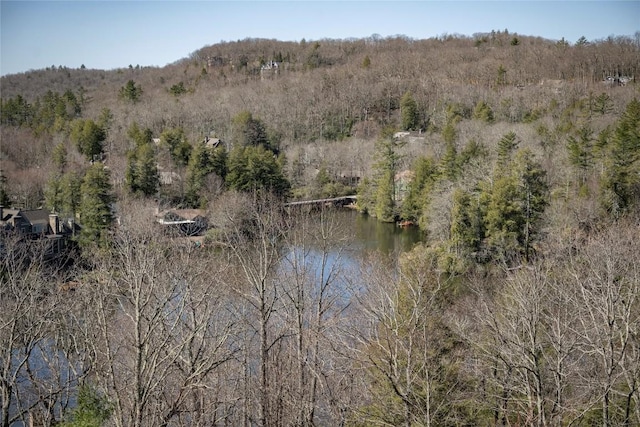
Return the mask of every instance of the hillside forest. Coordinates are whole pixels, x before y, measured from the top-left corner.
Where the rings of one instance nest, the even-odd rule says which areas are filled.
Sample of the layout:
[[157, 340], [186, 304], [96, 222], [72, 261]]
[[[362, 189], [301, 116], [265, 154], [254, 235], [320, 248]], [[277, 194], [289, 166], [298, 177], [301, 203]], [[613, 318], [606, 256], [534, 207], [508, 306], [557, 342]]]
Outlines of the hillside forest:
[[[640, 84], [640, 33], [598, 40], [554, 41], [500, 30], [471, 36], [447, 35], [421, 41], [402, 37], [287, 42], [253, 38], [206, 46], [168, 66], [95, 70], [81, 64], [56, 66], [0, 77], [0, 207], [54, 212], [74, 230], [63, 253], [51, 258], [46, 236], [26, 237], [3, 221], [0, 248], [0, 426], [54, 426], [640, 426]], [[287, 202], [357, 195], [355, 209], [378, 220], [420, 229], [424, 241], [403, 254], [357, 253], [350, 246], [353, 230], [331, 208], [291, 207]], [[201, 212], [209, 226], [196, 240], [168, 231], [157, 222], [156, 213], [174, 209]]]

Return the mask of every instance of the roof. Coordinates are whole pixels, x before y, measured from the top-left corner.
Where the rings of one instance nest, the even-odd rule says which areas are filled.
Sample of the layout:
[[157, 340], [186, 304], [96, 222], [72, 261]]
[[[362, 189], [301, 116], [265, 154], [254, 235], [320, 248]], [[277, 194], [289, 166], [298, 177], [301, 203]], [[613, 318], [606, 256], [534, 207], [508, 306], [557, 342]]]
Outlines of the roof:
[[2, 218], [0, 218], [0, 222], [4, 222], [8, 221], [13, 217], [20, 213], [20, 209], [9, 209], [3, 208], [2, 211]]
[[50, 212], [47, 210], [40, 209], [38, 210], [29, 210], [21, 212], [22, 217], [32, 224], [42, 224], [47, 223], [48, 225], [49, 220], [49, 216]]
[[198, 209], [176, 209], [172, 210], [167, 210], [159, 213], [155, 216], [159, 218], [159, 222], [163, 224], [176, 223], [194, 222], [198, 218], [202, 219], [206, 219], [206, 211]]

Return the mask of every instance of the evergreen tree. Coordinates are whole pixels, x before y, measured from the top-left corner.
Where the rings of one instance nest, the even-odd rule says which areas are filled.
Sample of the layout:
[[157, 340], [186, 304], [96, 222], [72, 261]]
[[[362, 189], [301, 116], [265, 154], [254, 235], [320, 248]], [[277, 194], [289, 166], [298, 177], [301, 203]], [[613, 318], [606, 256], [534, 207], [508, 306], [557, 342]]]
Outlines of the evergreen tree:
[[88, 160], [92, 161], [101, 156], [103, 152], [103, 144], [106, 138], [106, 131], [91, 119], [78, 119], [72, 123], [70, 137], [77, 147], [79, 152], [87, 157]]
[[376, 188], [374, 214], [378, 220], [385, 222], [391, 222], [395, 221], [395, 206], [394, 175], [392, 170], [385, 170], [381, 172], [376, 181]]
[[472, 118], [488, 123], [493, 123], [494, 119], [494, 115], [492, 110], [487, 103], [483, 101], [479, 101], [474, 109]]
[[546, 172], [538, 161], [535, 160], [533, 155], [528, 149], [523, 149], [518, 152], [514, 161], [514, 173], [518, 180], [519, 195], [522, 207], [523, 223], [523, 229], [519, 241], [524, 253], [525, 259], [529, 260], [532, 249], [531, 244], [536, 240], [536, 236], [538, 232], [538, 226], [545, 209], [549, 203], [549, 188], [546, 179]]
[[70, 215], [71, 217], [75, 217], [79, 210], [81, 199], [81, 192], [82, 176], [77, 172], [71, 171], [64, 174], [61, 178], [61, 187], [63, 203], [61, 212]]
[[505, 174], [497, 177], [494, 181], [489, 198], [485, 220], [486, 222], [487, 236], [489, 245], [501, 258], [505, 259], [519, 253], [518, 239], [523, 228], [522, 206], [515, 177], [509, 174]]
[[66, 147], [64, 143], [59, 143], [54, 149], [52, 155], [52, 159], [55, 166], [58, 174], [64, 174], [67, 163], [67, 151]]
[[112, 409], [106, 397], [102, 396], [93, 388], [87, 385], [82, 385], [79, 390], [78, 395], [77, 406], [72, 410], [68, 421], [63, 422], [59, 427], [101, 427], [111, 416]]
[[589, 43], [585, 36], [581, 36], [576, 42], [576, 46], [585, 46], [589, 44]]
[[217, 175], [224, 180], [225, 180], [228, 173], [228, 152], [223, 146], [219, 146], [212, 150], [210, 154], [211, 171]]
[[34, 104], [33, 113], [33, 121], [31, 124], [36, 133], [45, 133], [53, 131], [64, 131], [69, 121], [79, 116], [81, 109], [76, 97], [71, 91], [67, 91], [65, 94], [61, 95], [57, 92], [49, 90], [43, 97], [38, 99]]
[[136, 147], [139, 147], [143, 145], [152, 143], [153, 137], [153, 132], [148, 128], [141, 129], [137, 123], [138, 122], [133, 122], [128, 129], [127, 134], [131, 140], [135, 143]]
[[453, 196], [453, 203], [451, 215], [451, 228], [450, 232], [452, 245], [454, 249], [459, 256], [466, 256], [480, 250], [480, 246], [485, 234], [483, 216], [479, 200], [464, 190], [460, 189], [455, 189]]
[[357, 197], [358, 195], [357, 203], [358, 211], [365, 214], [373, 214], [373, 208], [375, 201], [375, 187], [373, 183], [369, 177], [364, 177], [360, 182], [357, 189]]
[[202, 206], [206, 201], [201, 194], [204, 188], [206, 176], [210, 174], [213, 170], [213, 165], [210, 150], [205, 144], [198, 144], [192, 151], [186, 173], [186, 201], [189, 206], [196, 207]]
[[275, 157], [274, 153], [261, 146], [254, 147], [249, 146], [247, 147], [236, 147], [231, 153], [229, 157], [229, 170], [226, 181], [230, 188], [238, 191], [249, 192], [265, 190], [281, 197], [287, 197], [291, 186], [283, 173], [283, 159]]
[[455, 181], [458, 175], [460, 170], [458, 166], [457, 153], [457, 149], [455, 143], [448, 141], [445, 152], [440, 162], [439, 167], [441, 176], [446, 179], [450, 181]]
[[182, 127], [170, 128], [163, 131], [160, 137], [162, 143], [168, 146], [171, 157], [175, 165], [179, 167], [185, 166], [188, 164], [190, 155], [193, 147], [191, 145], [188, 141]]
[[417, 104], [415, 100], [410, 92], [406, 92], [403, 96], [400, 103], [402, 122], [402, 130], [415, 130], [419, 125], [419, 113]]
[[175, 84], [170, 87], [169, 92], [173, 95], [177, 97], [187, 92], [187, 90], [184, 85], [184, 81], [183, 83], [182, 81], [176, 84]]
[[83, 97], [83, 92], [84, 90], [81, 86], [80, 91], [80, 99], [69, 89], [65, 91], [65, 92], [62, 96], [63, 107], [59, 109], [58, 115], [68, 120], [74, 118], [79, 117], [82, 111], [81, 103], [84, 102]]
[[640, 201], [640, 101], [634, 99], [628, 105], [611, 136], [610, 151], [606, 160], [606, 167], [603, 185], [604, 192], [603, 199], [604, 207], [616, 217], [628, 211]]
[[581, 183], [581, 185], [584, 185], [588, 172], [593, 165], [594, 157], [594, 150], [593, 152], [594, 143], [593, 130], [588, 126], [583, 126], [573, 135], [569, 136], [567, 144], [567, 148], [569, 153], [569, 159], [572, 165], [577, 169]]
[[528, 260], [532, 252], [532, 244], [537, 234], [539, 221], [548, 203], [548, 186], [546, 182], [546, 173], [529, 150], [523, 149], [518, 152], [513, 162], [506, 166], [505, 170], [501, 169], [497, 170], [489, 198], [486, 215], [486, 229], [490, 246], [506, 260], [510, 260], [517, 256], [522, 255]]
[[9, 195], [6, 189], [7, 178], [6, 177], [3, 173], [3, 172], [0, 168], [0, 205], [6, 207], [7, 207], [11, 206], [11, 203]]
[[101, 162], [96, 162], [87, 169], [80, 188], [81, 197], [79, 207], [80, 222], [82, 227], [80, 238], [80, 242], [84, 245], [93, 243], [104, 244], [107, 236], [106, 233], [113, 221], [112, 207], [111, 206], [114, 201], [110, 179], [110, 173]]
[[459, 119], [454, 118], [448, 119], [445, 125], [442, 129], [442, 135], [443, 139], [446, 144], [455, 144], [457, 137], [457, 132], [455, 126]]
[[137, 170], [137, 150], [133, 149], [127, 152], [127, 168], [125, 174], [125, 182], [128, 188], [132, 193], [138, 193], [137, 178], [138, 175]]
[[362, 207], [382, 221], [389, 222], [394, 221], [397, 213], [396, 209], [395, 176], [398, 168], [399, 156], [397, 153], [400, 143], [394, 140], [392, 129], [388, 128], [383, 131], [381, 138], [376, 142], [375, 163], [373, 166], [374, 172], [373, 180], [371, 182], [374, 188], [372, 190], [361, 188], [362, 191], [373, 195], [375, 199], [371, 206]]
[[467, 143], [463, 148], [461, 152], [457, 156], [457, 166], [459, 171], [463, 170], [464, 167], [472, 160], [477, 158], [486, 156], [486, 151], [484, 147], [478, 143], [475, 139], [470, 139]]
[[119, 94], [119, 97], [124, 100], [134, 103], [138, 102], [142, 95], [143, 91], [140, 85], [136, 85], [136, 84], [133, 80], [129, 80], [125, 86], [121, 87]]
[[268, 140], [265, 125], [258, 119], [254, 118], [250, 112], [245, 110], [240, 112], [232, 119], [233, 135], [233, 139], [234, 145], [247, 146], [256, 146], [261, 145], [266, 148], [276, 152], [275, 147], [271, 147]]
[[506, 75], [507, 71], [502, 64], [498, 67], [497, 74], [496, 83], [498, 86], [502, 86], [506, 85], [507, 81]]
[[126, 175], [126, 181], [131, 192], [135, 193], [139, 193], [145, 196], [151, 196], [156, 194], [159, 186], [159, 178], [155, 149], [152, 143], [145, 143], [130, 151], [128, 155], [128, 165]]
[[54, 174], [47, 183], [44, 194], [45, 198], [45, 204], [51, 211], [56, 212], [61, 212], [63, 208], [65, 201], [65, 193], [63, 189], [63, 185], [62, 180], [60, 175]]
[[32, 106], [20, 95], [18, 95], [14, 98], [10, 98], [1, 102], [0, 107], [0, 124], [12, 126], [27, 126], [30, 124], [33, 113]]
[[498, 144], [498, 148], [497, 171], [505, 168], [510, 160], [512, 152], [516, 149], [519, 143], [517, 140], [517, 135], [513, 132], [509, 132], [502, 137]]
[[435, 182], [439, 179], [440, 173], [438, 166], [432, 158], [428, 157], [420, 157], [414, 162], [413, 169], [415, 173], [414, 178], [409, 185], [409, 192], [402, 205], [402, 218], [411, 221], [417, 221], [425, 210], [430, 200], [429, 194]]
[[607, 114], [613, 110], [613, 104], [609, 95], [603, 92], [595, 98], [593, 106], [594, 111], [603, 115]]
[[100, 116], [98, 120], [98, 125], [102, 128], [108, 133], [111, 128], [114, 118], [113, 114], [110, 109], [105, 107], [101, 111], [101, 112]]

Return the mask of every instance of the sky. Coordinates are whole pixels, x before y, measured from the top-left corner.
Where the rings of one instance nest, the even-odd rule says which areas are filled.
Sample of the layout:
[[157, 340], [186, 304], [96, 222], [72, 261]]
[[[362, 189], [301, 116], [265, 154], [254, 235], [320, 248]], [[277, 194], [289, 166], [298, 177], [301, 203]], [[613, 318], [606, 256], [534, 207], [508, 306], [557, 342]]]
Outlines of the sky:
[[224, 41], [235, 41], [247, 38], [263, 38], [287, 41], [357, 38], [365, 38], [376, 34], [382, 37], [401, 35], [414, 39], [423, 39], [450, 34], [470, 35], [508, 29], [513, 34], [537, 36], [553, 40], [565, 39], [572, 44], [582, 36], [591, 41], [614, 36], [634, 36], [640, 29], [640, 0], [614, 1], [424, 1], [371, 0], [365, 1], [216, 1], [212, 0], [190, 1], [163, 0], [105, 1], [86, 0], [64, 1], [0, 0], [0, 76], [53, 66], [81, 67], [107, 70], [132, 66], [163, 66], [187, 57], [197, 49]]

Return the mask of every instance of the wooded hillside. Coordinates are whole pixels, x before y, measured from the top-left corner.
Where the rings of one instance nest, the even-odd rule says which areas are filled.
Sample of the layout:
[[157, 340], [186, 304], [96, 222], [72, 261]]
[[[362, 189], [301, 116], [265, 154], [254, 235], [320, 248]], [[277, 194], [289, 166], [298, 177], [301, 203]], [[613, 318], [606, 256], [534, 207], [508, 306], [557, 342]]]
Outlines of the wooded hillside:
[[[504, 32], [414, 40], [402, 37], [290, 42], [250, 39], [207, 46], [164, 68], [131, 66], [112, 71], [58, 65], [2, 78], [0, 206], [26, 209], [47, 208], [83, 227], [72, 238], [78, 245], [69, 262], [51, 265], [42, 249], [7, 231], [3, 236], [0, 304], [2, 423], [31, 419], [43, 425], [82, 425], [82, 418], [117, 426], [177, 425], [424, 425], [632, 426], [640, 424], [640, 89], [640, 35], [599, 40], [555, 41]], [[373, 255], [352, 272], [344, 258], [348, 231], [325, 210], [315, 216], [287, 214], [282, 202], [356, 194], [358, 209], [383, 221], [417, 225], [426, 237], [415, 250], [391, 260]], [[212, 225], [200, 248], [152, 228], [155, 208], [201, 209]]]

